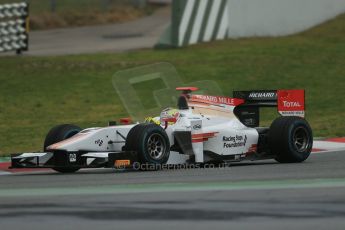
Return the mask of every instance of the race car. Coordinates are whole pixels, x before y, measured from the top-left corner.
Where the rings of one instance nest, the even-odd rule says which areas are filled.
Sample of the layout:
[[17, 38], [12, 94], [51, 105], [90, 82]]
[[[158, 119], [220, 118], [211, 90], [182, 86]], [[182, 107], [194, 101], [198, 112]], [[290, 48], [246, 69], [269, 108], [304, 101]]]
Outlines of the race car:
[[[123, 124], [117, 125], [113, 122], [107, 127], [88, 128], [83, 130], [77, 126], [69, 124], [58, 125], [50, 130], [44, 140], [44, 152], [12, 154], [11, 159], [11, 168], [51, 168], [62, 173], [71, 173], [83, 168], [90, 168], [133, 167], [133, 165], [147, 166], [151, 169], [157, 170], [163, 165], [186, 165], [216, 163], [228, 163], [246, 160], [253, 160], [274, 159], [282, 163], [292, 163], [303, 162], [309, 157], [313, 142], [312, 131], [308, 122], [304, 119], [305, 111], [305, 90], [271, 90], [233, 91], [233, 97], [204, 95], [194, 94], [199, 89], [195, 87], [180, 87], [176, 89], [181, 92], [177, 102], [177, 108], [168, 108], [163, 110], [159, 116], [148, 119], [144, 122], [131, 124], [129, 119], [121, 119]], [[277, 107], [280, 116], [275, 119], [269, 127], [260, 127], [260, 111], [261, 107]]]

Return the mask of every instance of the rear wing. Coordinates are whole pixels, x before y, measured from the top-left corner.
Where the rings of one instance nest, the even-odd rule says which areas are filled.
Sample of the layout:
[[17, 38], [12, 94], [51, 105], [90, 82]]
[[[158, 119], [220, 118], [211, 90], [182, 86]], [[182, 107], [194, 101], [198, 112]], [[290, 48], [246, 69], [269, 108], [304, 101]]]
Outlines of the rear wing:
[[244, 99], [244, 103], [236, 107], [234, 112], [245, 125], [251, 127], [258, 127], [260, 118], [259, 111], [259, 107], [277, 107], [278, 113], [284, 116], [296, 116], [305, 117], [305, 91], [298, 89], [296, 90], [265, 90], [243, 91], [233, 91], [233, 97], [235, 98]]

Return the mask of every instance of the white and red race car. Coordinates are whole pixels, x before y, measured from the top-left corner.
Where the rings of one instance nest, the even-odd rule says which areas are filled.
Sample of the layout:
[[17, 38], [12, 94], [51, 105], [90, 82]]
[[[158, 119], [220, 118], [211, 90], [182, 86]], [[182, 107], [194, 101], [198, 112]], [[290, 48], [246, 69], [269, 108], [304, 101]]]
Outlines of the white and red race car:
[[[66, 124], [57, 126], [51, 129], [47, 135], [44, 144], [44, 152], [13, 154], [11, 158], [12, 162], [11, 168], [52, 168], [59, 172], [74, 172], [82, 168], [94, 168], [127, 166], [131, 167], [135, 164], [145, 165], [151, 169], [158, 169], [161, 165], [203, 164], [213, 162], [234, 162], [244, 160], [274, 159], [283, 163], [301, 162], [307, 159], [310, 154], [313, 142], [312, 131], [304, 116], [304, 90], [275, 90], [235, 91], [233, 97], [201, 95], [193, 94], [198, 89], [194, 87], [182, 87], [176, 89], [182, 91], [178, 99], [177, 109], [165, 109], [159, 116], [143, 123], [120, 125], [111, 124], [107, 127], [90, 128], [82, 130], [78, 126]], [[259, 127], [259, 107], [277, 107], [280, 116], [273, 121], [270, 127]]]

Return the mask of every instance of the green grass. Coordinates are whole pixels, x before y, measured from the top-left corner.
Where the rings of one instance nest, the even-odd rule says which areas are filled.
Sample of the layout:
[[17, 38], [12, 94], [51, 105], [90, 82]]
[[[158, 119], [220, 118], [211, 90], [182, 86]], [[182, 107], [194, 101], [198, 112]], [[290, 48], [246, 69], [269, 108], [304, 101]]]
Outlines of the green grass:
[[[314, 131], [314, 135], [325, 137], [345, 135], [344, 117], [345, 113], [345, 14], [338, 18], [304, 33], [292, 36], [277, 38], [259, 38], [232, 40], [197, 45], [188, 48], [162, 51], [147, 50], [118, 54], [104, 54], [52, 57], [0, 57], [0, 154], [5, 155], [12, 152], [41, 150], [43, 140], [47, 132], [52, 126], [62, 123], [74, 123], [83, 127], [106, 125], [107, 121], [128, 115], [112, 86], [111, 78], [115, 72], [132, 67], [159, 62], [170, 62], [176, 67], [185, 83], [201, 80], [214, 80], [219, 84], [224, 92], [231, 94], [232, 90], [259, 89], [306, 88], [307, 117]], [[272, 113], [263, 117], [267, 125], [272, 118]], [[157, 84], [145, 85], [146, 93], [150, 92], [149, 87], [155, 88]]]

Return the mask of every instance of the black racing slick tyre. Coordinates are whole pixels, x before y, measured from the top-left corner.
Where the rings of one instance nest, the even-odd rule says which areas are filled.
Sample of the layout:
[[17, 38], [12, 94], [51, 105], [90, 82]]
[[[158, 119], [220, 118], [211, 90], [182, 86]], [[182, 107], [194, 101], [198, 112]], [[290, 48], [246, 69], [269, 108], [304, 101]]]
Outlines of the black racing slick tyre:
[[166, 163], [168, 160], [170, 152], [170, 144], [169, 139], [164, 129], [160, 126], [155, 124], [146, 123], [144, 124], [139, 124], [133, 127], [128, 134], [126, 140], [125, 147], [124, 149], [128, 151], [133, 151], [137, 152], [141, 170], [155, 170], [159, 169], [159, 166]]
[[305, 119], [298, 117], [278, 117], [271, 125], [268, 134], [268, 141], [270, 150], [275, 156], [276, 154], [275, 160], [281, 163], [296, 163], [305, 161], [309, 156], [311, 152], [313, 141], [312, 131], [309, 124]]
[[[50, 131], [49, 131], [45, 139], [44, 144], [44, 151], [47, 151], [47, 147], [51, 145], [69, 138], [73, 136], [81, 131], [81, 128], [77, 126], [69, 124], [64, 124], [53, 127]], [[72, 173], [77, 171], [81, 168], [75, 167], [59, 167], [55, 168], [52, 168], [56, 171], [63, 173]]]

